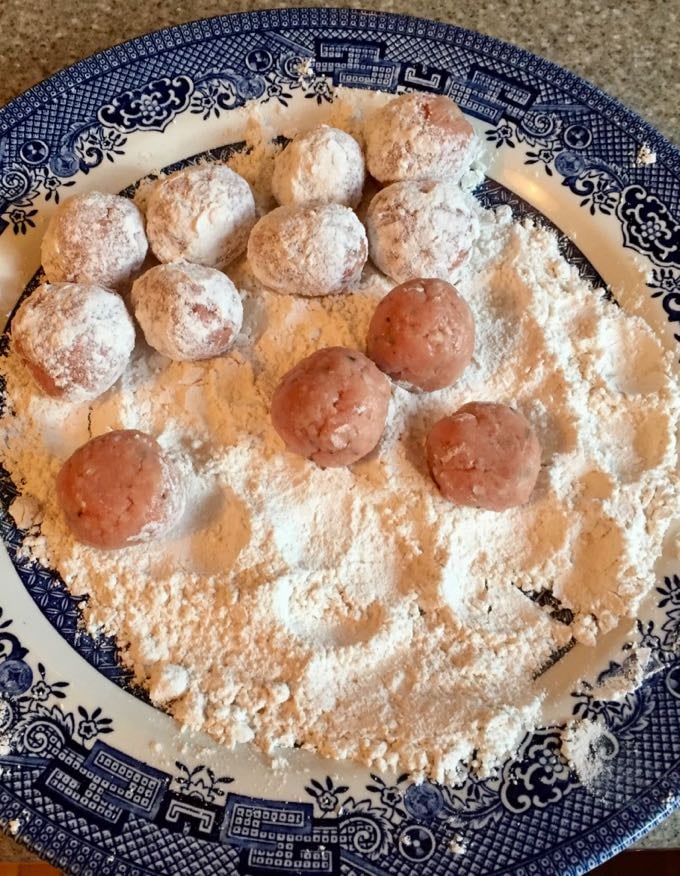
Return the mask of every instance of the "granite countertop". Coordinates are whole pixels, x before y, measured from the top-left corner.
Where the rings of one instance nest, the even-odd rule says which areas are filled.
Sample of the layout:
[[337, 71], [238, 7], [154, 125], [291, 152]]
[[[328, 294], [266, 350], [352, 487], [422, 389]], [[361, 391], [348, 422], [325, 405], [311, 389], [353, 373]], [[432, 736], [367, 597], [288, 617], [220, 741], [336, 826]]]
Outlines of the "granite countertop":
[[[566, 66], [615, 96], [645, 118], [675, 143], [680, 145], [680, 103], [677, 98], [677, 85], [680, 81], [680, 1], [644, 0], [624, 4], [617, 0], [453, 0], [401, 0], [348, 3], [335, 0], [332, 5], [351, 6], [422, 15], [443, 20], [502, 38]], [[265, 2], [237, 0], [151, 0], [141, 5], [134, 0], [85, 0], [75, 5], [72, 0], [34, 0], [2, 0], [0, 7], [0, 105], [60, 68], [111, 45], [156, 29], [202, 17], [232, 12], [280, 6], [310, 6], [314, 2]], [[680, 812], [675, 813], [638, 845], [644, 848], [680, 847]], [[0, 836], [0, 861], [35, 860], [33, 856], [7, 838]]]

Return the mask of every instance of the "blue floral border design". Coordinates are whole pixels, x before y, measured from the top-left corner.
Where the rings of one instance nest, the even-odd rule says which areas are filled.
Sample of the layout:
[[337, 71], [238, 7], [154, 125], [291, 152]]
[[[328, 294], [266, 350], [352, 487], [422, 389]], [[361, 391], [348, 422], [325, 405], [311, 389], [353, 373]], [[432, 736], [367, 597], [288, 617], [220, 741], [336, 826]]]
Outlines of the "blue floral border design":
[[[451, 870], [466, 874], [584, 874], [650, 825], [680, 799], [680, 739], [660, 735], [661, 727], [680, 718], [680, 577], [672, 576], [657, 589], [665, 620], [657, 629], [652, 621], [640, 631], [660, 670], [645, 686], [616, 703], [599, 701], [591, 688], [574, 695], [574, 716], [599, 719], [605, 728], [593, 754], [608, 765], [591, 790], [581, 785], [561, 750], [560, 727], [545, 727], [526, 737], [516, 757], [489, 779], [470, 778], [456, 786], [411, 782], [405, 773], [391, 783], [374, 773], [363, 787], [351, 788], [329, 777], [310, 777], [304, 788], [308, 802], [275, 801], [248, 796], [230, 776], [219, 776], [205, 764], [189, 765], [177, 760], [172, 774], [128, 756], [105, 739], [116, 730], [103, 708], [68, 707], [70, 683], [54, 677], [41, 661], [34, 663], [0, 607], [0, 817], [15, 836], [55, 865], [73, 874], [166, 873], [239, 874], [338, 874], [342, 872], [439, 874]], [[610, 665], [600, 682], [625, 670], [625, 663]], [[640, 737], [659, 741], [639, 752]], [[532, 830], [531, 850], [527, 852], [526, 831]]]
[[[87, 597], [72, 596], [56, 572], [42, 567], [33, 561], [21, 555], [21, 546], [28, 533], [17, 528], [9, 513], [9, 507], [19, 492], [6, 469], [0, 463], [0, 536], [21, 580], [40, 611], [67, 642], [74, 647], [83, 658], [110, 680], [146, 701], [148, 697], [141, 689], [132, 686], [130, 672], [121, 665], [118, 646], [113, 636], [102, 636], [95, 639], [85, 630], [82, 621], [81, 605]], [[4, 387], [0, 385], [0, 416], [3, 408]]]
[[[411, 18], [347, 10], [277, 10], [211, 19], [153, 34], [101, 53], [41, 84], [0, 111], [0, 234], [9, 228], [19, 236], [34, 227], [40, 198], [58, 203], [76, 173], [86, 174], [104, 161], [115, 162], [125, 151], [129, 135], [137, 130], [163, 132], [177, 115], [186, 111], [208, 120], [252, 100], [286, 105], [296, 91], [320, 103], [332, 100], [333, 85], [349, 85], [395, 91], [414, 89], [450, 94], [472, 115], [489, 124], [484, 136], [498, 148], [523, 150], [524, 162], [560, 179], [587, 212], [618, 218], [623, 245], [647, 257], [654, 269], [651, 285], [670, 322], [680, 321], [680, 161], [677, 150], [649, 126], [608, 96], [557, 66], [501, 42], [451, 26]], [[47, 109], [42, 116], [35, 108], [58, 96], [69, 110], [58, 117]], [[219, 56], [228, 62], [215, 68], [210, 46], [220, 46]], [[437, 57], [438, 64], [415, 62], [412, 57]], [[241, 40], [225, 41], [234, 32]]]
[[[306, 789], [313, 802], [300, 804], [258, 800], [226, 790], [230, 778], [211, 775], [204, 766], [177, 765], [178, 774], [172, 777], [132, 760], [99, 738], [114, 730], [101, 709], [64, 711], [65, 683], [48, 681], [45, 666], [30, 664], [19, 640], [0, 623], [0, 716], [36, 723], [22, 711], [21, 697], [52, 699], [48, 740], [64, 744], [38, 753], [17, 746], [1, 757], [0, 813], [18, 824], [20, 839], [70, 872], [164, 872], [165, 861], [179, 872], [188, 859], [203, 872], [292, 872], [293, 858], [307, 872], [438, 873], [454, 869], [463, 873], [515, 873], [581, 873], [615, 853], [676, 805], [680, 794], [680, 751], [661, 729], [677, 725], [680, 714], [680, 670], [677, 659], [679, 581], [667, 578], [660, 605], [667, 617], [658, 629], [649, 621], [640, 631], [659, 662], [659, 674], [616, 712], [582, 691], [574, 704], [575, 714], [600, 715], [612, 732], [601, 744], [611, 760], [610, 786], [602, 779], [604, 794], [597, 797], [578, 784], [559, 751], [556, 728], [545, 728], [523, 743], [517, 760], [491, 780], [471, 780], [459, 788], [409, 784], [406, 775], [389, 787], [376, 775], [361, 795], [327, 778], [311, 780]], [[180, 111], [209, 118], [251, 99], [287, 102], [296, 88], [317, 103], [332, 99], [333, 85], [449, 93], [470, 113], [488, 124], [486, 136], [500, 148], [523, 149], [525, 162], [559, 177], [585, 210], [617, 217], [624, 246], [646, 255], [653, 267], [649, 285], [671, 322], [680, 321], [680, 273], [679, 269], [680, 155], [667, 141], [615, 101], [560, 68], [504, 43], [457, 28], [417, 19], [352, 10], [272, 10], [212, 19], [145, 36], [75, 65], [0, 110], [0, 233], [26, 234], [34, 225], [40, 197], [57, 201], [74, 176], [124, 154], [129, 134], [141, 130], [162, 132]], [[119, 818], [125, 823], [125, 843], [111, 851], [111, 829], [96, 818]], [[534, 836], [532, 859], [523, 859], [527, 828]], [[642, 161], [642, 146], [657, 155], [653, 166]], [[643, 761], [628, 740], [644, 741]], [[179, 794], [169, 818], [161, 806]], [[216, 841], [205, 839], [219, 824]], [[460, 855], [447, 849], [452, 838]], [[121, 783], [121, 769], [133, 779]]]

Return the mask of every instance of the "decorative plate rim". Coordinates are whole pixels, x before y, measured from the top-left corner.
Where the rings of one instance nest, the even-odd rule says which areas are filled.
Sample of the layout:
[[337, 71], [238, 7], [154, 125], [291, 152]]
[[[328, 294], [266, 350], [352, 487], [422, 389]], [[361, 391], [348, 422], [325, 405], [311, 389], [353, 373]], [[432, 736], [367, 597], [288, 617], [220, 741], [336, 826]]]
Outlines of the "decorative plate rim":
[[[218, 14], [148, 31], [114, 44], [63, 67], [21, 92], [0, 107], [0, 137], [6, 134], [17, 122], [4, 126], [5, 117], [12, 111], [22, 111], [24, 104], [29, 104], [34, 110], [39, 107], [30, 100], [35, 97], [39, 104], [55, 98], [59, 93], [76, 84], [82, 84], [124, 64], [120, 63], [111, 67], [104, 65], [85, 79], [73, 82], [69, 78], [93, 62], [101, 63], [124, 49], [144, 45], [154, 36], [170, 35], [180, 29], [207, 23], [236, 19], [252, 22], [252, 26], [234, 32], [257, 30], [265, 19], [273, 13], [290, 12], [309, 13], [350, 14], [350, 27], [367, 23], [360, 20], [361, 15], [384, 21], [388, 19], [411, 21], [444, 28], [455, 33], [465, 33], [481, 38], [481, 45], [501, 45], [510, 50], [518, 50], [526, 57], [548, 68], [561, 73], [573, 84], [585, 85], [593, 95], [604, 100], [604, 106], [612, 108], [635, 122], [635, 130], [643, 133], [657, 153], [657, 159], [672, 159], [666, 168], [680, 175], [680, 147], [620, 99], [610, 94], [594, 83], [559, 63], [550, 60], [528, 49], [497, 37], [443, 20], [431, 19], [406, 13], [368, 9], [363, 7], [310, 6], [290, 7], [284, 5], [273, 9]], [[156, 54], [151, 51], [134, 58], [138, 61]], [[303, 29], [307, 24], [286, 25], [291, 29]], [[51, 83], [65, 87], [55, 91], [49, 88]]]
[[[43, 104], [57, 99], [69, 88], [76, 88], [107, 73], [173, 49], [180, 50], [193, 42], [181, 38], [189, 30], [216, 22], [229, 22], [231, 34], [272, 30], [272, 18], [294, 14], [303, 16], [299, 23], [284, 23], [287, 30], [308, 30], [310, 26], [325, 27], [363, 28], [376, 33], [396, 33], [429, 39], [434, 28], [440, 38], [442, 30], [448, 35], [469, 35], [477, 40], [475, 49], [480, 52], [501, 47], [521, 58], [526, 65], [533, 64], [538, 68], [527, 70], [539, 79], [547, 74], [563, 76], [565, 89], [580, 88], [579, 99], [592, 100], [594, 112], [607, 115], [607, 124], [620, 125], [629, 122], [627, 135], [645, 142], [657, 152], [657, 162], [663, 162], [666, 171], [680, 179], [680, 151], [662, 134], [618, 100], [576, 74], [511, 43], [443, 22], [389, 12], [331, 7], [292, 7], [216, 16], [169, 27], [130, 39], [83, 59], [45, 79], [11, 101], [0, 112], [0, 160], [3, 152], [3, 137], [30, 115], [39, 113]], [[588, 838], [587, 849], [582, 851], [574, 864], [568, 859], [575, 872], [582, 872], [614, 855], [629, 843], [653, 828], [669, 811], [669, 805], [680, 806], [680, 788], [679, 761], [663, 776], [643, 789], [643, 793], [611, 813], [609, 819], [620, 824], [618, 839], [594, 836], [600, 822], [594, 822], [578, 838]], [[568, 847], [572, 855], [578, 855], [571, 837], [544, 852], [550, 867], [567, 865], [563, 856], [559, 861], [553, 853]], [[645, 800], [655, 814], [651, 820], [641, 812], [629, 816], [628, 808]], [[672, 803], [653, 796], [660, 783], [674, 789]], [[132, 49], [132, 54], [116, 65], [108, 64], [109, 58]], [[648, 686], [669, 686], [670, 674], [664, 679], [660, 673]], [[159, 37], [171, 37], [167, 45], [151, 47], [148, 43]], [[516, 863], [495, 872], [533, 872], [520, 870], [522, 864]], [[195, 43], [205, 42], [212, 34], [206, 32], [196, 35]], [[388, 30], [386, 23], [392, 20], [400, 24], [399, 28]], [[18, 117], [7, 127], [1, 127], [15, 112]], [[19, 840], [30, 847], [36, 845], [22, 835]], [[77, 79], [80, 70], [87, 71], [88, 77]], [[135, 54], [140, 45], [145, 49], [156, 49]], [[676, 663], [665, 666], [676, 672]], [[24, 106], [33, 112], [23, 114]], [[218, 34], [228, 39], [229, 32]], [[680, 681], [674, 674], [673, 685]], [[332, 20], [333, 14], [343, 21]], [[452, 47], [457, 42], [450, 36]], [[538, 861], [536, 856], [527, 866]], [[680, 698], [674, 689], [672, 696]], [[415, 30], [407, 29], [410, 22]]]

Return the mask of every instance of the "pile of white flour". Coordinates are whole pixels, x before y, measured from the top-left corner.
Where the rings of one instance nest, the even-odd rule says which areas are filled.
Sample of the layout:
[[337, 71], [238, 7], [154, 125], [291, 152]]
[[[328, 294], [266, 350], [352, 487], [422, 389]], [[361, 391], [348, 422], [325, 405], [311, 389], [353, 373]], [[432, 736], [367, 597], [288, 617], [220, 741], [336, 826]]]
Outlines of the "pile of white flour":
[[[281, 376], [304, 356], [325, 345], [363, 346], [374, 304], [392, 285], [369, 267], [357, 293], [316, 300], [280, 295], [259, 288], [244, 261], [228, 271], [244, 296], [244, 330], [230, 355], [201, 363], [171, 363], [139, 342], [131, 365], [117, 386], [89, 407], [43, 398], [14, 355], [0, 364], [7, 377], [8, 403], [16, 416], [3, 421], [2, 459], [23, 492], [11, 509], [19, 525], [35, 524], [24, 545], [30, 556], [59, 570], [72, 593], [90, 595], [85, 614], [89, 628], [115, 632], [134, 675], [180, 721], [228, 745], [251, 740], [266, 751], [296, 744], [334, 758], [354, 758], [376, 769], [395, 768], [452, 780], [472, 758], [486, 770], [509, 754], [538, 719], [543, 692], [537, 672], [572, 637], [589, 644], [635, 610], [654, 582], [653, 567], [680, 495], [676, 440], [680, 406], [670, 358], [645, 322], [602, 300], [561, 257], [554, 235], [531, 224], [514, 224], [507, 207], [488, 212], [476, 205], [482, 235], [456, 285], [474, 310], [478, 339], [473, 363], [452, 389], [416, 395], [395, 386], [386, 433], [374, 454], [350, 468], [324, 470], [286, 451], [269, 420], [268, 403]], [[57, 509], [53, 483], [62, 462], [89, 437], [113, 428], [137, 428], [153, 433], [183, 468], [192, 488], [184, 527], [169, 541], [106, 553], [75, 543]], [[529, 505], [501, 513], [452, 506], [440, 497], [425, 468], [424, 435], [437, 419], [473, 399], [513, 404], [535, 425], [543, 448], [543, 469]], [[518, 589], [549, 589], [575, 616], [571, 627], [555, 621]], [[257, 150], [233, 165], [238, 171], [267, 175], [271, 155], [256, 163]]]

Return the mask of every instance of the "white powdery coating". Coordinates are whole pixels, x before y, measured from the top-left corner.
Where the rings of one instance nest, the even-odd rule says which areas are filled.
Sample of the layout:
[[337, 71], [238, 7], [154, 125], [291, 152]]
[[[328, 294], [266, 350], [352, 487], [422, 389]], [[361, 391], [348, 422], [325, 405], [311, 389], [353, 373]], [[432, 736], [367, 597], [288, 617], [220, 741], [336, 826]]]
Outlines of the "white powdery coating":
[[362, 149], [353, 137], [339, 129], [323, 125], [296, 137], [276, 158], [271, 183], [274, 196], [280, 205], [297, 204], [320, 204], [337, 203], [356, 208], [361, 198], [365, 179], [365, 164]]
[[46, 283], [38, 287], [20, 307], [12, 323], [12, 342], [25, 360], [45, 374], [53, 389], [49, 394], [73, 401], [82, 401], [96, 398], [112, 386], [124, 371], [135, 343], [135, 329], [120, 295], [98, 286], [63, 283], [52, 284]]
[[[619, 752], [619, 743], [610, 731], [603, 716], [599, 716], [592, 718], [574, 718], [568, 722], [561, 733], [561, 752], [571, 768], [577, 775], [581, 783], [595, 790], [598, 781]], [[650, 652], [648, 648], [637, 646], [623, 661], [620, 672], [607, 678], [588, 690], [597, 701], [623, 703], [630, 691], [640, 686], [645, 678]]]
[[364, 227], [350, 208], [338, 204], [319, 206], [281, 206], [262, 217], [254, 227], [249, 239], [247, 254], [252, 271], [260, 282], [281, 293], [305, 296], [322, 296], [348, 291], [358, 283], [367, 258], [368, 246]]
[[366, 154], [369, 171], [379, 182], [388, 183], [403, 180], [443, 179], [454, 182], [459, 180], [470, 164], [478, 147], [474, 131], [450, 97], [421, 94], [399, 95], [372, 114], [366, 124]]
[[185, 693], [189, 685], [188, 673], [184, 667], [171, 663], [167, 664], [156, 664], [149, 680], [149, 692], [153, 702], [159, 705], [164, 705], [178, 698]]
[[224, 268], [244, 251], [250, 231], [256, 220], [255, 202], [249, 184], [226, 165], [197, 165], [180, 170], [158, 181], [149, 195], [146, 214], [147, 232], [152, 250], [160, 262], [172, 262], [180, 259], [215, 268]]
[[561, 753], [582, 784], [591, 788], [606, 769], [607, 765], [618, 753], [619, 744], [608, 729], [604, 717], [599, 717], [592, 719], [576, 719], [568, 723], [561, 735]]
[[149, 509], [149, 513], [152, 518], [134, 537], [134, 544], [140, 544], [160, 540], [164, 540], [181, 521], [187, 507], [188, 494], [187, 490], [186, 479], [177, 461], [163, 452], [160, 457], [161, 475], [161, 482], [163, 486], [158, 495], [156, 503]]
[[[643, 596], [655, 586], [654, 564], [680, 499], [676, 435], [680, 414], [673, 359], [642, 320], [606, 303], [561, 256], [555, 236], [530, 224], [512, 224], [507, 208], [489, 212], [475, 206], [481, 232], [457, 285], [474, 312], [478, 341], [473, 361], [453, 388], [418, 395], [395, 387], [387, 428], [376, 454], [348, 469], [322, 470], [282, 450], [267, 413], [272, 392], [287, 369], [323, 345], [362, 346], [373, 310], [392, 283], [370, 271], [354, 294], [322, 299], [281, 295], [264, 290], [244, 262], [233, 269], [236, 284], [246, 290], [244, 330], [229, 356], [200, 363], [169, 363], [138, 354], [114, 394], [92, 406], [92, 429], [140, 428], [155, 434], [179, 464], [190, 491], [183, 526], [171, 542], [107, 554], [74, 543], [57, 510], [51, 484], [60, 464], [87, 436], [87, 412], [36, 396], [14, 355], [0, 362], [9, 384], [4, 463], [37, 507], [41, 523], [24, 541], [24, 551], [59, 570], [73, 593], [91, 595], [86, 609], [89, 628], [116, 631], [134, 675], [183, 724], [205, 730], [226, 746], [249, 740], [266, 751], [297, 743], [334, 758], [352, 757], [376, 769], [401, 769], [455, 781], [474, 750], [484, 771], [515, 750], [525, 732], [543, 720], [541, 666], [573, 633], [593, 642], [623, 616], [634, 616]], [[472, 397], [511, 404], [527, 416], [542, 440], [544, 469], [529, 505], [500, 514], [452, 506], [440, 497], [425, 468], [422, 442], [431, 424]], [[528, 590], [549, 587], [577, 615], [571, 627], [554, 622], [512, 582]]]
[[62, 202], [50, 219], [41, 244], [41, 258], [46, 277], [51, 282], [70, 282], [99, 285], [114, 289], [125, 286], [141, 266], [147, 253], [148, 246], [142, 214], [131, 200], [117, 195], [98, 192], [91, 192], [70, 198]]
[[243, 316], [242, 304], [236, 287], [226, 275], [214, 269], [184, 261], [180, 261], [165, 265], [159, 265], [149, 270], [134, 283], [131, 297], [136, 317], [142, 328], [147, 343], [165, 356], [178, 361], [197, 360], [225, 354], [231, 346], [241, 327]]
[[415, 278], [434, 278], [451, 281], [457, 278], [478, 233], [478, 220], [470, 202], [471, 196], [465, 194], [455, 185], [442, 182], [426, 181], [395, 183], [381, 190], [371, 201], [366, 218], [366, 228], [371, 259], [378, 268], [398, 283]]

